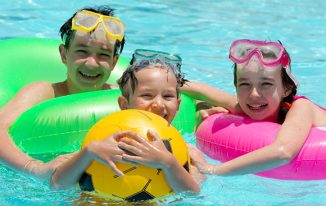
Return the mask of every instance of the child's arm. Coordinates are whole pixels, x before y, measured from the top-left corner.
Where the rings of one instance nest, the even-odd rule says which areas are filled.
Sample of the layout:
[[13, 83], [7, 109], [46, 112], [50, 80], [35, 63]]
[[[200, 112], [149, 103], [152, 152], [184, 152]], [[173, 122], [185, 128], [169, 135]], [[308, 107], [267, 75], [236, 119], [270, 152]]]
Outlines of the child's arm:
[[133, 163], [142, 164], [146, 165], [150, 167], [162, 169], [168, 182], [171, 187], [175, 192], [190, 191], [195, 192], [199, 192], [200, 189], [194, 178], [180, 165], [176, 159], [165, 147], [162, 141], [157, 134], [152, 131], [148, 131], [148, 135], [152, 137], [153, 141], [147, 141], [137, 134], [135, 140], [128, 138], [122, 138], [119, 143], [119, 147], [130, 152], [135, 155], [130, 155], [124, 154], [123, 157], [124, 160], [129, 161]]
[[271, 169], [288, 163], [297, 155], [308, 136], [311, 128], [314, 124], [314, 113], [312, 107], [312, 103], [307, 100], [301, 99], [294, 102], [286, 117], [286, 118], [280, 129], [274, 142], [267, 146], [234, 159], [219, 165], [211, 165], [201, 161], [195, 161], [200, 170], [206, 173], [221, 175], [235, 175], [253, 173]]
[[195, 99], [201, 100], [209, 103], [209, 104], [225, 108], [230, 111], [230, 112], [235, 114], [242, 113], [242, 111], [239, 106], [238, 104], [237, 97], [209, 85], [197, 82], [189, 81], [181, 88], [182, 92], [183, 92], [188, 95]]
[[9, 129], [20, 115], [27, 110], [36, 105], [42, 102], [56, 97], [51, 83], [45, 82], [36, 82], [27, 85], [20, 90], [13, 99], [10, 100], [5, 106], [1, 108], [0, 113], [1, 118], [0, 119], [0, 158], [1, 162], [7, 165], [11, 168], [27, 173], [36, 177], [44, 180], [48, 180], [48, 177], [51, 176], [52, 172], [58, 163], [61, 162], [61, 157], [50, 162], [46, 163], [34, 159], [30, 157], [18, 148], [13, 141], [9, 133]]
[[124, 132], [118, 132], [108, 137], [103, 140], [98, 141], [94, 141], [90, 143], [71, 158], [56, 168], [58, 169], [53, 173], [51, 181], [51, 185], [57, 188], [65, 188], [73, 186], [78, 183], [81, 176], [91, 163], [92, 161], [96, 160], [106, 165], [116, 174], [123, 177], [123, 174], [116, 166], [114, 162], [122, 162], [122, 155], [124, 152], [118, 147], [117, 140], [127, 135], [134, 137], [132, 132], [126, 131]]

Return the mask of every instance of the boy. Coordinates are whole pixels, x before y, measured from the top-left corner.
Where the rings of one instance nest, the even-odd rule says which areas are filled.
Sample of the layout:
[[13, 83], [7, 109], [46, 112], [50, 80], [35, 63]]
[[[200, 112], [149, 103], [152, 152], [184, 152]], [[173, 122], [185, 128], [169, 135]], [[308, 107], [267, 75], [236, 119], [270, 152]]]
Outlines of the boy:
[[[148, 135], [152, 137], [153, 141], [146, 141], [139, 135], [130, 131], [118, 132], [100, 141], [93, 141], [72, 158], [58, 167], [52, 178], [52, 184], [58, 187], [65, 187], [74, 185], [93, 160], [99, 161], [111, 168], [117, 175], [122, 176], [123, 174], [116, 166], [114, 162], [124, 162], [138, 164], [143, 164], [152, 167], [162, 169], [169, 184], [175, 192], [188, 191], [199, 192], [199, 187], [194, 178], [179, 164], [175, 158], [165, 147], [162, 141], [154, 131], [148, 131]], [[118, 102], [121, 109], [140, 109], [152, 112], [162, 117], [171, 123], [178, 110], [180, 102], [180, 94], [179, 89], [185, 81], [180, 70], [181, 64], [181, 58], [176, 55], [171, 55], [167, 53], [148, 50], [136, 50], [133, 56], [131, 63], [118, 82], [123, 95], [119, 97]], [[135, 139], [123, 138], [127, 134]], [[133, 156], [128, 155], [126, 151], [133, 153]], [[121, 141], [115, 141], [121, 138]]]
[[48, 82], [37, 82], [29, 84], [20, 90], [15, 97], [4, 106], [0, 111], [0, 133], [1, 137], [0, 146], [0, 160], [12, 168], [28, 173], [42, 179], [48, 179], [58, 164], [68, 156], [61, 156], [50, 162], [46, 163], [36, 160], [30, 157], [17, 148], [8, 133], [9, 128], [22, 113], [35, 105], [47, 100], [61, 96], [77, 93], [90, 91], [110, 89], [114, 86], [106, 83], [115, 65], [124, 46], [124, 24], [117, 18], [113, 17], [113, 9], [107, 6], [103, 6], [98, 8], [86, 8], [79, 11], [63, 24], [60, 31], [63, 42], [59, 47], [59, 51], [61, 56], [62, 62], [67, 66], [67, 78], [65, 81], [52, 84]]

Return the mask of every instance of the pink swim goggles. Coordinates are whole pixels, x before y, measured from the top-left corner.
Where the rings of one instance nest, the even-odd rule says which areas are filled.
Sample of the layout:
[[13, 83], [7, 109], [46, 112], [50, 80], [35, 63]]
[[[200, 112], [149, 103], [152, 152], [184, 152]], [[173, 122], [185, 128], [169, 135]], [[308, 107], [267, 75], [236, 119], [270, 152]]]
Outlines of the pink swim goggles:
[[290, 59], [286, 52], [284, 47], [280, 43], [274, 42], [268, 42], [255, 40], [241, 39], [233, 42], [230, 48], [229, 58], [235, 63], [238, 64], [244, 63], [248, 61], [255, 55], [257, 56], [259, 60], [264, 66], [269, 67], [277, 66], [281, 64], [285, 69], [288, 75], [297, 86], [298, 83], [296, 79], [292, 74], [290, 67]]
[[229, 58], [234, 62], [240, 64], [246, 62], [251, 59], [255, 54], [264, 66], [276, 66], [282, 64], [283, 68], [289, 66], [290, 60], [288, 56], [285, 51], [285, 48], [281, 44], [274, 42], [269, 42], [253, 40], [241, 39], [233, 42], [230, 48]]

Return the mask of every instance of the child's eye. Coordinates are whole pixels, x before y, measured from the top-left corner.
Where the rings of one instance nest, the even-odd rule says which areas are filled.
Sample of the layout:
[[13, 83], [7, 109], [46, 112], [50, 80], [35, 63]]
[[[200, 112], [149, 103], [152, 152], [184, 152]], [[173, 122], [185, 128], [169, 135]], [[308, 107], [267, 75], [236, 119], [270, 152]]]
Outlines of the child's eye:
[[238, 87], [241, 87], [250, 86], [250, 84], [246, 82], [240, 82], [242, 83], [238, 83]]
[[76, 53], [80, 55], [88, 54], [87, 53], [87, 51], [82, 49], [78, 49], [77, 51], [76, 49]]
[[105, 53], [101, 53], [100, 56], [106, 58], [110, 58], [110, 54]]
[[145, 94], [141, 94], [140, 97], [147, 98], [151, 98], [152, 96], [152, 95], [148, 93], [143, 93]]
[[170, 100], [176, 98], [176, 95], [172, 94], [168, 94], [163, 96], [165, 100], [166, 99]]
[[266, 86], [264, 87], [268, 86], [272, 86], [274, 84], [270, 82], [264, 82], [263, 81], [262, 86]]

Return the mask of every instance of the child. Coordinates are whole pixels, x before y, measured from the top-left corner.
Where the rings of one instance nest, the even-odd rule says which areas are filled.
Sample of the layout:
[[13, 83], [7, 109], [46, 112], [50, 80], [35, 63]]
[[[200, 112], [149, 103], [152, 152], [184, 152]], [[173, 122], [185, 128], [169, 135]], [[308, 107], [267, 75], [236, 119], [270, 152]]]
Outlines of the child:
[[189, 94], [200, 99], [208, 102], [213, 105], [226, 108], [230, 113], [249, 116], [252, 120], [262, 120], [280, 123], [281, 127], [273, 143], [265, 147], [249, 153], [219, 165], [212, 165], [207, 163], [201, 154], [199, 150], [193, 147], [190, 149], [192, 158], [203, 173], [207, 173], [221, 175], [232, 175], [254, 173], [274, 168], [288, 163], [297, 155], [308, 136], [311, 127], [326, 126], [326, 111], [321, 108], [317, 105], [305, 98], [296, 96], [297, 85], [297, 81], [291, 73], [290, 58], [284, 47], [279, 42], [269, 42], [249, 40], [237, 40], [230, 46], [230, 58], [234, 63], [234, 84], [236, 88], [237, 97], [217, 89], [204, 84], [192, 82], [188, 83], [183, 89]]
[[[175, 158], [165, 147], [162, 141], [154, 131], [148, 131], [148, 135], [152, 137], [153, 141], [147, 141], [139, 135], [130, 131], [118, 132], [103, 140], [92, 142], [80, 151], [76, 156], [57, 168], [56, 172], [53, 174], [52, 183], [57, 187], [65, 187], [73, 185], [78, 181], [82, 174], [93, 160], [99, 161], [105, 164], [113, 170], [117, 175], [122, 176], [123, 174], [116, 166], [114, 162], [123, 162], [137, 164], [143, 164], [152, 167], [162, 169], [169, 184], [175, 192], [188, 191], [199, 192], [199, 187], [193, 177], [179, 164]], [[179, 89], [185, 81], [180, 70], [181, 66], [181, 58], [176, 55], [171, 55], [167, 53], [149, 50], [143, 50], [137, 49], [133, 55], [130, 65], [119, 80], [118, 83], [122, 93], [118, 100], [119, 105], [121, 109], [139, 109], [152, 112], [162, 117], [171, 123], [178, 110], [180, 102], [180, 94]], [[127, 134], [136, 140], [123, 137]], [[132, 152], [134, 156], [128, 155], [125, 151]], [[118, 143], [117, 138], [121, 139]]]
[[29, 84], [20, 90], [15, 97], [4, 106], [0, 111], [0, 131], [1, 135], [0, 148], [0, 160], [12, 168], [13, 168], [46, 180], [52, 173], [54, 169], [65, 157], [61, 156], [50, 162], [46, 163], [33, 159], [16, 147], [9, 134], [8, 130], [19, 116], [28, 109], [44, 101], [61, 96], [89, 91], [109, 89], [115, 87], [106, 83], [119, 57], [124, 45], [124, 24], [117, 18], [113, 17], [113, 9], [107, 6], [103, 6], [98, 8], [86, 8], [79, 11], [63, 24], [60, 31], [63, 42], [59, 47], [62, 62], [67, 66], [67, 78], [65, 81], [52, 84], [48, 82], [37, 82]]

